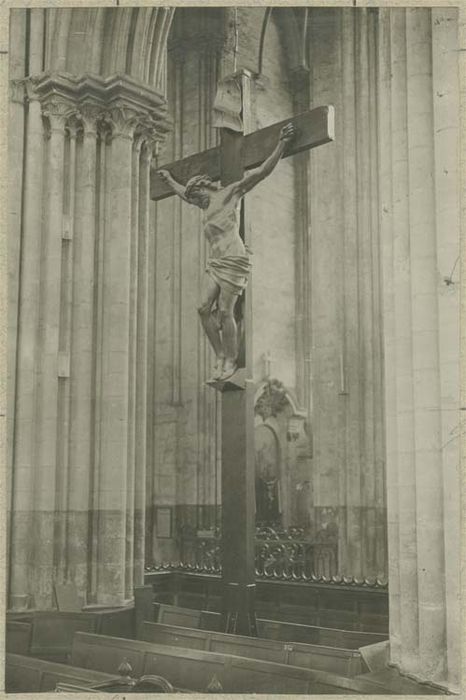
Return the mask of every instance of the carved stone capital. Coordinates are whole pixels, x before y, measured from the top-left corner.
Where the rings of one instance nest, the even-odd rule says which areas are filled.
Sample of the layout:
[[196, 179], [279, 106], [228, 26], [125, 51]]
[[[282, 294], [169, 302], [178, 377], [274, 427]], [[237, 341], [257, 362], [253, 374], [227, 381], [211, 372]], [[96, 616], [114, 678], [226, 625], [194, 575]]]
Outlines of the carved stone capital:
[[23, 105], [25, 104], [26, 94], [24, 80], [10, 80], [9, 87], [10, 85], [10, 98], [11, 102], [17, 103]]
[[31, 76], [20, 81], [17, 81], [23, 83], [25, 94], [25, 98], [27, 102], [36, 101], [40, 101], [41, 97], [38, 91], [38, 87], [40, 82], [41, 76]]
[[104, 120], [109, 126], [111, 130], [111, 139], [120, 138], [132, 140], [141, 116], [136, 110], [126, 106], [117, 106], [105, 111]]
[[69, 118], [66, 125], [66, 130], [69, 135], [71, 139], [76, 139], [78, 134], [81, 129], [81, 122], [79, 118], [79, 113], [72, 113]]
[[[106, 139], [108, 129], [112, 138], [120, 137], [132, 140], [137, 130], [145, 133], [145, 138], [162, 140], [171, 129], [171, 121], [168, 115], [166, 98], [153, 87], [125, 75], [115, 75], [108, 78], [86, 74], [78, 76], [62, 73], [44, 73], [19, 81], [27, 95], [27, 99], [40, 101], [47, 126], [52, 130], [63, 130], [67, 123], [68, 111], [78, 114], [85, 134], [95, 134]], [[11, 87], [21, 100], [19, 84]]]
[[83, 127], [84, 135], [97, 135], [100, 123], [105, 115], [104, 111], [101, 105], [87, 102], [80, 105], [79, 108], [79, 116]]
[[42, 110], [43, 116], [49, 121], [49, 127], [51, 132], [56, 131], [64, 133], [67, 122], [72, 115], [76, 115], [76, 108], [69, 102], [58, 97], [56, 97], [49, 100], [42, 105]]

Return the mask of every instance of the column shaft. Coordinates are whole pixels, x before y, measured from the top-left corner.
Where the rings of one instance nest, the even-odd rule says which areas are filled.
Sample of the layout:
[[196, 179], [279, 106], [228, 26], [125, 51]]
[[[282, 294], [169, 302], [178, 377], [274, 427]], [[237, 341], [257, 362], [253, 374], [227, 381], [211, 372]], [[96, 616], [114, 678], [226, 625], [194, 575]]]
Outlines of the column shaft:
[[395, 299], [394, 262], [393, 187], [392, 179], [393, 163], [391, 92], [391, 29], [390, 25], [391, 9], [380, 9], [378, 35], [378, 131], [385, 136], [379, 139], [378, 148], [379, 176], [379, 227], [382, 285], [383, 326], [386, 338], [384, 351], [385, 425], [385, 434], [387, 477], [386, 481], [388, 552], [388, 568], [390, 572], [389, 607], [390, 642], [392, 659], [399, 663], [401, 643], [399, 545], [397, 438], [396, 352], [395, 337]]
[[47, 156], [47, 192], [45, 226], [42, 242], [40, 275], [41, 279], [39, 329], [38, 368], [36, 383], [36, 463], [33, 482], [34, 490], [34, 530], [38, 539], [34, 548], [35, 578], [42, 580], [39, 589], [44, 592], [37, 595], [35, 603], [39, 607], [50, 605], [52, 591], [50, 573], [55, 563], [54, 558], [55, 529], [54, 525], [57, 502], [57, 448], [58, 426], [58, 363], [63, 212], [63, 185], [65, 120], [62, 113], [52, 113], [53, 105], [49, 110], [50, 134]]
[[[14, 467], [11, 505], [12, 509], [11, 528], [10, 603], [13, 608], [27, 605], [28, 599], [30, 565], [33, 482], [32, 477], [35, 461], [35, 373], [36, 369], [38, 309], [40, 278], [38, 274], [41, 255], [43, 165], [43, 132], [41, 108], [31, 84], [27, 84], [29, 102], [26, 117], [26, 130], [25, 135], [27, 146], [24, 165], [24, 206], [22, 214], [22, 229], [18, 327], [16, 405], [15, 404]], [[29, 64], [25, 70], [32, 74], [42, 71], [43, 9], [30, 9], [30, 23]]]
[[95, 349], [95, 291], [96, 203], [97, 134], [94, 119], [84, 119], [82, 144], [79, 156], [76, 198], [77, 204], [73, 246], [73, 311], [71, 335], [70, 372], [70, 415], [68, 523], [68, 545], [69, 575], [76, 583], [79, 590], [86, 590], [88, 569], [89, 505], [90, 487], [94, 462], [93, 447], [95, 413], [93, 403], [93, 390], [95, 379], [94, 355]]
[[415, 663], [418, 645], [417, 570], [416, 531], [416, 483], [414, 463], [414, 422], [412, 348], [411, 330], [412, 326], [411, 294], [410, 283], [409, 203], [407, 198], [409, 167], [408, 160], [406, 46], [405, 12], [401, 9], [394, 12], [392, 18], [392, 63], [393, 87], [392, 91], [393, 165], [393, 192], [395, 289], [395, 315], [397, 382], [396, 390], [397, 395], [398, 483], [399, 534], [400, 600], [400, 615], [403, 655], [409, 663]]
[[136, 375], [136, 428], [134, 518], [134, 585], [143, 585], [144, 575], [145, 504], [146, 500], [147, 440], [148, 406], [147, 402], [148, 380], [148, 316], [149, 312], [148, 297], [149, 257], [149, 208], [151, 148], [147, 143], [143, 148], [140, 165], [139, 184], [139, 220], [137, 322]]
[[41, 252], [41, 238], [38, 234], [41, 230], [42, 184], [42, 166], [43, 140], [41, 108], [39, 102], [32, 100], [29, 105], [27, 124], [28, 146], [25, 165], [23, 229], [21, 259], [21, 280], [19, 294], [18, 373], [17, 378], [14, 471], [11, 565], [11, 596], [25, 596], [28, 589], [28, 567], [31, 527], [33, 486], [31, 476], [34, 468], [35, 402], [35, 372], [37, 353], [36, 339], [37, 335], [39, 289], [40, 279], [38, 274]]
[[139, 166], [141, 141], [139, 137], [133, 142], [132, 155], [131, 178], [131, 227], [130, 231], [131, 241], [130, 275], [129, 356], [128, 419], [128, 457], [127, 480], [126, 529], [126, 597], [131, 598], [133, 587], [134, 516], [135, 469], [136, 433], [137, 345], [137, 307], [139, 227]]
[[419, 661], [423, 676], [441, 678], [444, 674], [445, 640], [445, 606], [443, 520], [443, 484], [440, 447], [440, 412], [434, 409], [440, 406], [438, 335], [437, 269], [435, 199], [434, 181], [435, 169], [433, 138], [432, 65], [431, 9], [411, 10], [406, 11], [406, 45], [407, 49], [409, 174], [410, 214], [411, 295], [413, 318], [413, 365], [415, 421], [416, 518], [417, 529], [419, 634]]
[[102, 356], [100, 398], [99, 502], [97, 602], [104, 604], [118, 604], [125, 600], [127, 476], [128, 460], [129, 348], [130, 310], [131, 230], [131, 184], [132, 138], [128, 134], [115, 131], [112, 138], [110, 159], [107, 163], [106, 218], [104, 248], [102, 342]]

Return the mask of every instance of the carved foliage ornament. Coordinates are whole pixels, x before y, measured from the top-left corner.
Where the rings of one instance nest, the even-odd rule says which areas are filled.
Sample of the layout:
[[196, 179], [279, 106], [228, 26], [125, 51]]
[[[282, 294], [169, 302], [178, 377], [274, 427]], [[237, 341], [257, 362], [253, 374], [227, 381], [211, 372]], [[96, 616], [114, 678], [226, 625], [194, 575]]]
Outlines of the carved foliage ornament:
[[255, 413], [261, 416], [264, 421], [268, 418], [275, 416], [286, 408], [289, 403], [284, 385], [279, 380], [271, 379], [267, 381], [262, 393], [256, 403], [255, 408]]
[[[62, 130], [69, 126], [71, 132], [75, 133], [77, 127], [81, 126], [85, 134], [109, 131], [111, 137], [133, 138], [135, 134], [140, 135], [144, 143], [155, 146], [172, 127], [167, 115], [166, 100], [149, 86], [139, 83], [128, 76], [115, 76], [106, 79], [87, 75], [78, 77], [58, 74], [44, 74], [10, 82], [11, 98], [14, 102], [36, 101], [41, 104], [43, 116], [51, 130]], [[73, 124], [69, 121], [72, 116]]]

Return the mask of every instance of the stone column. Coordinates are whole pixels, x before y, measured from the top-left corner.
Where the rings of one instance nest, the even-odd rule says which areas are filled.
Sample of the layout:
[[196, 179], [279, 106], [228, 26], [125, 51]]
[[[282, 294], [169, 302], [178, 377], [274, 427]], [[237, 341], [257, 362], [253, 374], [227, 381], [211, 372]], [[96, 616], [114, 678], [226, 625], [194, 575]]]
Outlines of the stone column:
[[311, 107], [333, 103], [337, 115], [335, 142], [311, 152], [309, 178], [310, 182], [308, 202], [311, 253], [308, 271], [312, 308], [311, 371], [313, 455], [312, 459], [313, 519], [318, 531], [325, 520], [338, 530], [339, 574], [374, 579], [386, 577], [386, 529], [385, 525], [383, 419], [377, 406], [382, 400], [382, 369], [379, 289], [377, 186], [376, 158], [377, 132], [375, 57], [375, 18], [373, 9], [343, 8], [337, 12], [327, 8], [310, 9], [310, 89]]
[[[147, 301], [142, 293], [142, 311], [138, 311], [139, 167], [139, 146], [132, 161], [133, 131], [142, 122], [160, 140], [169, 128], [163, 97], [151, 88], [120, 76], [114, 80], [42, 73], [42, 12], [32, 11], [30, 66], [38, 75], [25, 81], [29, 102], [27, 111], [19, 307], [18, 379], [13, 452], [10, 603], [15, 609], [30, 604], [43, 609], [52, 606], [52, 583], [71, 580], [90, 603], [118, 604], [132, 597], [134, 549], [137, 543], [139, 578], [142, 582], [142, 540], [133, 530], [137, 404], [138, 313], [147, 314]], [[148, 165], [144, 171], [144, 198], [148, 196]], [[138, 479], [144, 480], [144, 456], [138, 466]], [[108, 124], [98, 121], [105, 109]], [[131, 197], [132, 172], [135, 186]], [[110, 126], [112, 140], [106, 142]], [[15, 96], [21, 85], [15, 82]]]
[[90, 105], [84, 105], [79, 109], [82, 128], [82, 144], [79, 154], [76, 193], [77, 205], [73, 246], [73, 310], [71, 334], [72, 338], [70, 362], [70, 413], [68, 507], [68, 534], [67, 549], [69, 578], [74, 581], [81, 592], [87, 590], [89, 519], [89, 496], [94, 463], [93, 448], [95, 412], [93, 404], [93, 390], [95, 378], [94, 355], [95, 294], [94, 289], [95, 277], [97, 144], [98, 118], [101, 112], [100, 108]]
[[59, 431], [58, 422], [59, 329], [61, 305], [60, 289], [61, 281], [64, 181], [63, 177], [64, 165], [65, 124], [70, 112], [70, 104], [54, 99], [45, 105], [44, 114], [48, 119], [50, 133], [46, 159], [47, 175], [47, 190], [44, 234], [42, 240], [42, 256], [40, 272], [41, 283], [39, 325], [38, 369], [36, 388], [36, 466], [34, 484], [34, 500], [36, 545], [34, 549], [35, 577], [41, 578], [40, 590], [45, 592], [36, 595], [36, 606], [47, 607], [51, 593], [50, 572], [53, 567], [55, 540], [55, 521], [57, 504], [57, 443]]
[[[32, 476], [35, 465], [35, 396], [38, 312], [40, 279], [38, 273], [41, 257], [42, 199], [43, 177], [43, 146], [44, 142], [41, 106], [31, 81], [26, 84], [28, 104], [26, 123], [27, 145], [24, 167], [24, 197], [23, 228], [21, 252], [21, 273], [19, 291], [16, 401], [15, 410], [14, 461], [12, 484], [11, 523], [10, 605], [14, 610], [28, 605], [28, 601], [31, 542], [30, 534], [33, 529], [33, 500], [34, 488]], [[39, 42], [41, 37], [38, 16], [42, 11], [33, 10], [33, 37]]]
[[101, 604], [120, 604], [125, 602], [127, 593], [125, 582], [126, 558], [126, 521], [127, 499], [129, 410], [129, 356], [131, 263], [132, 143], [136, 121], [134, 112], [124, 107], [116, 107], [108, 113], [108, 120], [112, 130], [110, 157], [106, 165], [106, 215], [103, 250], [105, 262], [103, 271], [102, 364], [99, 392], [100, 408], [100, 428], [98, 502], [97, 602]]
[[[417, 9], [381, 11], [379, 22], [379, 147], [382, 232], [394, 240], [383, 244], [383, 296], [387, 317], [384, 325], [386, 433], [387, 457], [391, 661], [402, 672], [437, 686], [457, 688], [459, 684], [459, 629], [458, 584], [459, 566], [458, 453], [453, 416], [458, 415], [458, 291], [453, 274], [459, 243], [458, 159], [457, 13], [455, 9]], [[455, 552], [446, 548], [447, 542], [454, 542]]]
[[[394, 162], [397, 157], [392, 144], [393, 126], [396, 118], [402, 117], [403, 113], [398, 110], [392, 114], [392, 101], [397, 95], [392, 95], [392, 76], [395, 72], [395, 66], [392, 60], [390, 9], [380, 9], [379, 14], [378, 43], [379, 47], [378, 60], [378, 113], [380, 134], [390, 134], [386, 141], [380, 139], [378, 146], [380, 221], [379, 227], [383, 288], [382, 301], [385, 341], [384, 345], [385, 395], [384, 404], [386, 459], [392, 466], [392, 475], [387, 481], [387, 530], [394, 535], [388, 550], [388, 568], [390, 572], [390, 604], [389, 620], [392, 657], [399, 657], [400, 642], [399, 631], [401, 627], [399, 557], [398, 492], [398, 479], [397, 456], [394, 447], [397, 441], [397, 424], [396, 401], [397, 391], [395, 367], [396, 363], [395, 296], [396, 287], [394, 275], [394, 231], [393, 227], [395, 182], [392, 178]], [[399, 167], [405, 167], [402, 159]]]
[[60, 287], [60, 309], [58, 351], [57, 439], [56, 459], [57, 469], [55, 539], [57, 568], [55, 573], [56, 581], [60, 583], [67, 579], [68, 567], [69, 487], [70, 403], [70, 351], [72, 338], [73, 273], [74, 233], [75, 223], [77, 142], [80, 125], [74, 114], [68, 121], [66, 129], [64, 170], [63, 174], [64, 190], [64, 207], [62, 233], [62, 263]]
[[136, 484], [135, 479], [136, 422], [136, 386], [137, 364], [137, 307], [138, 269], [139, 221], [139, 165], [142, 142], [141, 136], [137, 135], [134, 139], [132, 147], [131, 178], [131, 189], [130, 268], [129, 359], [128, 409], [128, 449], [126, 527], [126, 596], [131, 598], [133, 587], [133, 560], [134, 538], [134, 493]]
[[149, 313], [148, 296], [149, 261], [149, 225], [150, 167], [152, 159], [152, 145], [150, 140], [146, 140], [142, 147], [139, 176], [138, 225], [137, 234], [139, 238], [138, 253], [137, 323], [136, 336], [135, 435], [135, 463], [134, 520], [134, 552], [133, 556], [134, 576], [134, 585], [139, 586], [144, 583], [144, 552], [147, 452], [147, 425], [151, 415], [147, 402], [148, 382], [148, 317]]
[[[311, 353], [312, 335], [310, 267], [312, 258], [310, 230], [310, 153], [305, 151], [292, 159], [296, 174], [294, 179], [296, 190], [295, 207], [297, 224], [296, 235], [295, 267], [296, 313], [296, 394], [299, 405], [304, 407], [308, 414], [309, 425], [312, 426], [311, 367]], [[294, 112], [298, 114], [310, 109], [310, 74], [309, 69], [303, 67], [293, 72], [293, 82]]]
[[[8, 374], [7, 395], [12, 398], [15, 394], [18, 330], [21, 240], [22, 193], [24, 185], [23, 180], [24, 133], [26, 117], [25, 91], [23, 81], [26, 71], [26, 59], [24, 48], [26, 37], [26, 11], [12, 9], [10, 17], [10, 34], [18, 38], [10, 43], [9, 65], [11, 94], [9, 110], [8, 161], [10, 184], [8, 195], [9, 204], [8, 267], [8, 353], [7, 358]], [[10, 408], [7, 417], [7, 491], [10, 496], [12, 492], [14, 435], [15, 426], [14, 413]], [[8, 547], [10, 543], [10, 532], [7, 536]], [[8, 531], [10, 523], [8, 518]]]
[[406, 29], [408, 96], [408, 146], [409, 168], [411, 284], [413, 326], [412, 333], [415, 475], [416, 483], [417, 574], [419, 617], [419, 668], [426, 677], [444, 677], [445, 623], [444, 546], [443, 517], [443, 493], [440, 430], [440, 412], [431, 408], [440, 406], [438, 334], [441, 330], [438, 323], [437, 266], [434, 173], [435, 158], [433, 141], [432, 30], [431, 10], [408, 10], [406, 14]]

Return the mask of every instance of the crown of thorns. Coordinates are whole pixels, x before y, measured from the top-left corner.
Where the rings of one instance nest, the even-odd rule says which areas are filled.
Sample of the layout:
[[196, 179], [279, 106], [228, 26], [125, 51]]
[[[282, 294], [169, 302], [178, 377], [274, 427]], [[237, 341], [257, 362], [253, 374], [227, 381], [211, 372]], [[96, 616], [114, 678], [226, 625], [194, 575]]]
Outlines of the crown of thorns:
[[212, 184], [212, 179], [207, 175], [201, 174], [203, 175], [198, 175], [191, 178], [188, 181], [185, 188], [185, 194], [188, 198], [198, 189], [203, 186], [208, 186]]

